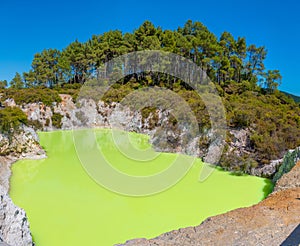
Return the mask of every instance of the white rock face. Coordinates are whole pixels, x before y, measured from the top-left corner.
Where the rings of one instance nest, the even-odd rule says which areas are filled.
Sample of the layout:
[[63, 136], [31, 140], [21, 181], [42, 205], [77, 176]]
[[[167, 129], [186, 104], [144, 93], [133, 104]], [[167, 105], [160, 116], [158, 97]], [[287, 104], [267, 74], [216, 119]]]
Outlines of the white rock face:
[[1, 186], [0, 188], [0, 224], [1, 222], [0, 231], [0, 236], [3, 241], [12, 246], [29, 246], [33, 245], [33, 244], [28, 222], [25, 211], [14, 205], [12, 201], [9, 196]]
[[43, 130], [48, 131], [55, 130], [51, 118], [54, 112], [62, 115], [61, 124], [61, 129], [66, 130], [75, 128], [92, 127], [100, 127], [117, 128], [129, 131], [147, 134], [150, 136], [150, 140], [154, 147], [158, 151], [175, 152], [197, 156], [200, 156], [200, 154], [197, 137], [189, 137], [189, 130], [184, 126], [174, 127], [170, 127], [169, 117], [170, 112], [166, 110], [157, 110], [151, 113], [145, 118], [140, 111], [134, 111], [129, 108], [118, 103], [105, 104], [102, 100], [97, 103], [90, 99], [82, 99], [75, 103], [70, 95], [61, 94], [62, 102], [54, 104], [52, 112], [50, 107], [37, 103], [22, 105], [21, 109], [27, 114], [28, 119], [38, 121], [42, 124]]
[[42, 158], [45, 157], [45, 153], [41, 147], [40, 147], [38, 142], [39, 140], [38, 136], [33, 129], [25, 126], [23, 126], [18, 132], [14, 132], [12, 137], [10, 137], [6, 134], [0, 134], [0, 156], [8, 156], [18, 158], [20, 157], [25, 158], [32, 158], [38, 155]]
[[[28, 119], [37, 120], [42, 126], [43, 130], [48, 131], [57, 129], [52, 125], [52, 119], [53, 113], [57, 113], [62, 116], [60, 128], [64, 130], [76, 128], [103, 127], [109, 128], [116, 127], [123, 130], [146, 134], [150, 136], [150, 141], [156, 151], [181, 153], [196, 156], [201, 158], [206, 162], [214, 164], [218, 164], [221, 156], [227, 158], [230, 165], [229, 170], [234, 170], [239, 167], [244, 165], [246, 159], [249, 167], [244, 171], [253, 175], [270, 177], [274, 174], [281, 163], [280, 160], [276, 161], [270, 161], [270, 166], [263, 163], [256, 163], [255, 155], [250, 141], [251, 129], [234, 129], [228, 128], [230, 141], [225, 141], [219, 137], [215, 136], [212, 130], [206, 129], [204, 133], [191, 134], [191, 130], [185, 124], [173, 126], [170, 120], [171, 111], [158, 109], [146, 116], [140, 111], [131, 109], [118, 103], [113, 102], [108, 104], [102, 101], [96, 102], [90, 99], [84, 99], [74, 102], [72, 96], [65, 94], [60, 94], [62, 101], [59, 103], [53, 103], [52, 108], [39, 103], [25, 104], [20, 107], [27, 115]], [[8, 100], [6, 105], [15, 105], [14, 100]], [[1, 141], [0, 143], [0, 152], [1, 150]], [[233, 164], [231, 160], [235, 160]]]

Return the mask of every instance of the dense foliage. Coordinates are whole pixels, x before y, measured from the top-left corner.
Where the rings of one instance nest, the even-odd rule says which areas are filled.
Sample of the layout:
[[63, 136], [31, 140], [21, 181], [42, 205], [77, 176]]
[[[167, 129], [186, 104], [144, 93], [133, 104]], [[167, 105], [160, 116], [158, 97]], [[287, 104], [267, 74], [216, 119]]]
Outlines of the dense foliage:
[[[222, 164], [225, 168], [228, 167], [232, 168], [236, 162], [234, 170], [243, 172], [250, 171], [250, 167], [255, 167], [258, 163], [263, 164], [269, 164], [270, 160], [281, 158], [285, 154], [288, 149], [293, 149], [300, 145], [300, 110], [299, 105], [294, 102], [291, 98], [278, 91], [273, 94], [264, 93], [263, 91], [242, 91], [238, 93], [226, 94], [224, 100], [227, 111], [227, 122], [230, 127], [236, 129], [248, 129], [251, 133], [247, 148], [248, 154], [244, 154], [238, 161], [236, 155], [230, 156], [225, 156], [222, 160]], [[229, 141], [233, 140], [235, 137], [228, 135]]]
[[[209, 31], [202, 23], [198, 22], [187, 21], [183, 27], [180, 27], [176, 30], [163, 30], [159, 27], [155, 27], [151, 22], [145, 21], [139, 28], [132, 33], [126, 33], [124, 34], [120, 31], [110, 31], [100, 35], [95, 35], [86, 42], [80, 42], [76, 40], [61, 51], [56, 49], [46, 49], [41, 52], [34, 55], [30, 71], [23, 73], [22, 77], [18, 72], [10, 84], [12, 88], [27, 88], [39, 86], [55, 87], [60, 84], [69, 83], [79, 83], [83, 84], [87, 80], [95, 78], [100, 74], [106, 74], [111, 69], [107, 66], [103, 67], [100, 66], [113, 58], [129, 52], [144, 50], [161, 50], [174, 53], [190, 59], [203, 69], [209, 76], [211, 80], [223, 86], [233, 81], [240, 83], [247, 81], [252, 85], [260, 83], [262, 87], [266, 88], [271, 92], [275, 90], [281, 81], [281, 76], [278, 70], [266, 70], [264, 64], [267, 53], [265, 47], [258, 47], [253, 44], [247, 45], [245, 37], [234, 38], [229, 32], [223, 32], [219, 38]], [[151, 74], [154, 83], [160, 83], [159, 79]]]
[[52, 122], [52, 125], [57, 128], [59, 128], [57, 129], [61, 128], [62, 123], [61, 121], [63, 117], [61, 114], [57, 113], [54, 112], [51, 118]]
[[14, 131], [18, 129], [21, 124], [26, 124], [27, 122], [27, 117], [23, 111], [20, 108], [16, 107], [7, 107], [5, 108], [0, 110], [0, 132], [7, 133], [9, 134]]
[[10, 98], [10, 99], [14, 99], [14, 100], [18, 106], [19, 105], [31, 103], [38, 103], [40, 102], [48, 106], [51, 106], [53, 102], [60, 102], [61, 100], [59, 94], [56, 90], [52, 90], [48, 88], [35, 88], [34, 90], [29, 88], [17, 89], [13, 88], [9, 88], [4, 90], [0, 90], [1, 97], [1, 101], [3, 101]]
[[289, 94], [291, 93], [283, 92], [285, 94], [292, 98], [293, 98], [294, 101], [298, 103], [300, 103], [300, 97], [295, 95]]
[[297, 104], [284, 95], [278, 92], [272, 95], [259, 93], [252, 91], [247, 91], [240, 94], [226, 95], [226, 103], [228, 123], [231, 127], [238, 128], [249, 127], [252, 131], [252, 135], [250, 139], [250, 143], [254, 150], [256, 155], [260, 156], [259, 162], [263, 162], [265, 160], [275, 159], [283, 154], [288, 149], [294, 148], [300, 144], [300, 133], [299, 129], [300, 123], [300, 110]]

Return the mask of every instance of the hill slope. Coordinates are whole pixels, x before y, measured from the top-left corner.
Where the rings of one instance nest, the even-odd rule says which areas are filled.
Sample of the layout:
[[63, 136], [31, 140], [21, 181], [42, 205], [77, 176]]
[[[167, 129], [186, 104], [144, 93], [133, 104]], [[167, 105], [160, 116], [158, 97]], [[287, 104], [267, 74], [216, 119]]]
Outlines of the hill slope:
[[283, 91], [281, 92], [292, 98], [296, 103], [300, 103], [300, 97], [286, 92]]

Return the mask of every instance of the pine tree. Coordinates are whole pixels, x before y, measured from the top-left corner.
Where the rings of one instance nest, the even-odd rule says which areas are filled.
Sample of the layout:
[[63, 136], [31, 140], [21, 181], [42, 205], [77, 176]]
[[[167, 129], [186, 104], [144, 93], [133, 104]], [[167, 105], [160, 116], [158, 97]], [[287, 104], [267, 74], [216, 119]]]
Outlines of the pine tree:
[[3, 89], [7, 87], [8, 85], [7, 81], [5, 80], [0, 80], [0, 89]]
[[282, 77], [279, 71], [280, 70], [268, 70], [266, 74], [264, 76], [265, 78], [263, 86], [264, 86], [269, 93], [272, 93], [277, 90], [278, 87], [281, 83]]
[[10, 85], [10, 87], [16, 89], [20, 89], [24, 88], [24, 83], [22, 78], [20, 74], [18, 72], [14, 75], [16, 76], [11, 80]]

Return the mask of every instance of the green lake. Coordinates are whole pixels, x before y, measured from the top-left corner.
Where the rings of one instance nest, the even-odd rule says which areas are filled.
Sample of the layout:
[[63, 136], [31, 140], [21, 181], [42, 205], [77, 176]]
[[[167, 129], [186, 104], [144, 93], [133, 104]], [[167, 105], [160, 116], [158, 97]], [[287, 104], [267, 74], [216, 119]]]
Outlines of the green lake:
[[[168, 231], [184, 227], [197, 225], [210, 216], [219, 214], [233, 209], [252, 205], [262, 200], [271, 190], [271, 184], [269, 180], [250, 176], [236, 176], [217, 169], [203, 182], [199, 182], [200, 171], [204, 164], [198, 158], [194, 163], [189, 171], [176, 185], [165, 191], [153, 195], [137, 197], [122, 195], [112, 192], [98, 184], [86, 173], [77, 156], [73, 141], [73, 132], [69, 131], [39, 132], [41, 144], [47, 152], [48, 158], [41, 160], [23, 160], [13, 164], [10, 185], [10, 194], [14, 202], [25, 210], [28, 216], [32, 233], [37, 246], [75, 246], [79, 245], [102, 246], [117, 244], [133, 238], [151, 238]], [[113, 143], [110, 130], [104, 129], [95, 131], [98, 143], [106, 159], [113, 163], [114, 167], [125, 172], [138, 175], [153, 174], [167, 168], [170, 163], [178, 154], [161, 153], [155, 160], [144, 163], [129, 159], [121, 153]], [[142, 149], [148, 146], [148, 136], [130, 133], [130, 142]]]

